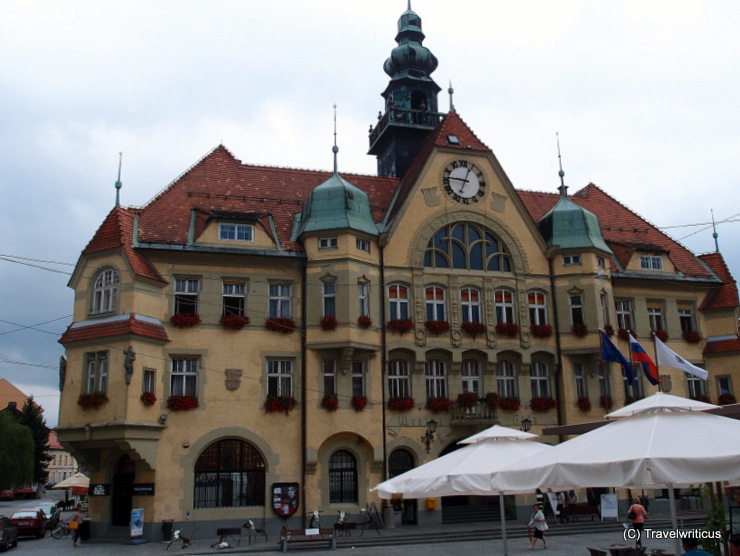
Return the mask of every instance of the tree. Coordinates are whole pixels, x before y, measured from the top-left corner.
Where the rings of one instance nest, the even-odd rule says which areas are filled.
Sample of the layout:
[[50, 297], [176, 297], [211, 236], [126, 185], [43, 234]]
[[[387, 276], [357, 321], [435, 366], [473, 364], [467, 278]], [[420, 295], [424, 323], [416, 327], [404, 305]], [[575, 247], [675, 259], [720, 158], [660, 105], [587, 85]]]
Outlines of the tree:
[[16, 422], [8, 413], [0, 412], [0, 490], [5, 490], [32, 482], [34, 474], [34, 441], [29, 428]]
[[50, 429], [46, 425], [43, 415], [44, 410], [34, 401], [33, 396], [26, 398], [18, 423], [25, 426], [30, 430], [34, 444], [33, 451], [34, 463], [33, 476], [33, 482], [38, 483], [42, 485], [46, 483], [48, 478], [48, 464], [53, 458], [48, 451], [48, 442]]

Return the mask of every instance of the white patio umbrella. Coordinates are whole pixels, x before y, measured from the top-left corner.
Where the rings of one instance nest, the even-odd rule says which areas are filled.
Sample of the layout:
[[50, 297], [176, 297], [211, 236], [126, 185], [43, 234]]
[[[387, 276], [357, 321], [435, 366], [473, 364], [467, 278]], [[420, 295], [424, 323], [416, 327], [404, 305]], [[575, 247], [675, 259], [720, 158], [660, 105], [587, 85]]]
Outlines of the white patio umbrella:
[[59, 482], [52, 487], [54, 489], [69, 488], [89, 488], [90, 478], [81, 473], [76, 473], [64, 480]]
[[[557, 445], [537, 459], [504, 468], [492, 477], [492, 488], [504, 492], [552, 488], [556, 490], [595, 487], [638, 488], [668, 488], [673, 526], [677, 527], [673, 487], [719, 481], [740, 481], [740, 421], [703, 412], [715, 406], [659, 393], [614, 412], [607, 417], [618, 417], [614, 422]], [[681, 553], [678, 540], [676, 553]]]
[[[460, 442], [464, 447], [381, 483], [372, 490], [378, 493], [381, 498], [389, 499], [396, 495], [402, 495], [406, 498], [415, 498], [460, 495], [492, 495], [497, 492], [491, 488], [491, 479], [500, 467], [523, 460], [528, 462], [537, 459], [553, 447], [532, 440], [536, 435], [496, 425]], [[507, 545], [503, 493], [499, 493], [504, 554], [507, 555]], [[514, 490], [507, 493], [514, 494]]]

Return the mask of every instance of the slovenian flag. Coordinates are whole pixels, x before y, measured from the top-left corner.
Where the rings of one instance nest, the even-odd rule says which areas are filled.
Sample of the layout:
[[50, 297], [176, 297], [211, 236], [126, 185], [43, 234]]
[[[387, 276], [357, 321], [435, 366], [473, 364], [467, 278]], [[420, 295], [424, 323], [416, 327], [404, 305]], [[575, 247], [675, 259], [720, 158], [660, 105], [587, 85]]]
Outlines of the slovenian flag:
[[653, 385], [658, 385], [661, 381], [658, 374], [658, 370], [655, 364], [648, 355], [641, 345], [630, 334], [630, 347], [633, 361], [640, 364], [648, 381]]

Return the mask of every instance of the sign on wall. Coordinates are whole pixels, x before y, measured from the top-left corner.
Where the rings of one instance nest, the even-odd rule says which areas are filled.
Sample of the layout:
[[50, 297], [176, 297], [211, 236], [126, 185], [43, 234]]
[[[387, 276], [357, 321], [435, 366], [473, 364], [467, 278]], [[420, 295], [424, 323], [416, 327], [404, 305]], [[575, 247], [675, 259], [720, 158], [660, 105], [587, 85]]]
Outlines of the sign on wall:
[[110, 484], [90, 484], [88, 490], [88, 496], [110, 496]]
[[272, 486], [272, 502], [273, 509], [277, 515], [287, 518], [291, 516], [297, 511], [299, 503], [298, 491], [299, 483], [296, 482], [292, 483], [274, 483]]
[[154, 483], [135, 483], [132, 487], [132, 492], [134, 496], [153, 496], [155, 493], [155, 488]]

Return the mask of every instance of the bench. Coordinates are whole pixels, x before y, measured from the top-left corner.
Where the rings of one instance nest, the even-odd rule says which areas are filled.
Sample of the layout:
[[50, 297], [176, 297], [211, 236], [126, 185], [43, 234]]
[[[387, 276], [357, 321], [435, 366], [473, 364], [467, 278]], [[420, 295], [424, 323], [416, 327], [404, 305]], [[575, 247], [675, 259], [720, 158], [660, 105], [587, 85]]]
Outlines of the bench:
[[332, 550], [336, 549], [336, 539], [332, 528], [291, 529], [282, 528], [280, 539], [281, 550], [286, 553], [290, 544], [305, 544], [309, 543], [326, 545]]
[[593, 522], [594, 517], [599, 517], [598, 507], [596, 505], [584, 504], [575, 504], [577, 505], [567, 506], [565, 509], [566, 515], [571, 519], [576, 520], [580, 516], [590, 516]]
[[232, 543], [228, 539], [236, 540], [236, 546], [239, 547], [241, 540], [241, 527], [236, 527], [234, 528], [217, 528], [217, 535], [219, 539], [218, 542], [211, 546], [212, 548], [219, 545], [224, 542], [227, 542], [231, 547]]

